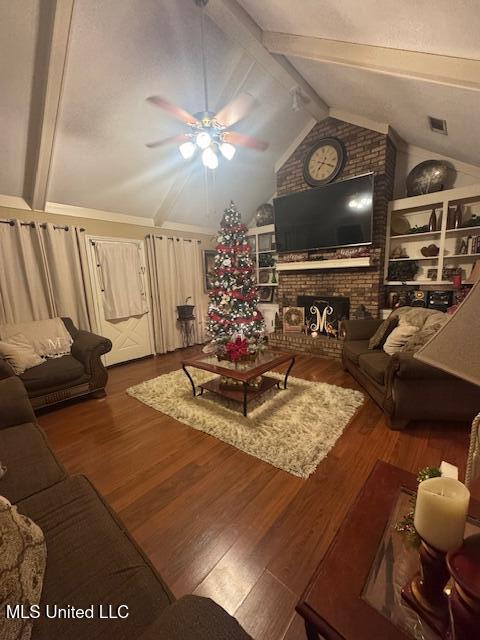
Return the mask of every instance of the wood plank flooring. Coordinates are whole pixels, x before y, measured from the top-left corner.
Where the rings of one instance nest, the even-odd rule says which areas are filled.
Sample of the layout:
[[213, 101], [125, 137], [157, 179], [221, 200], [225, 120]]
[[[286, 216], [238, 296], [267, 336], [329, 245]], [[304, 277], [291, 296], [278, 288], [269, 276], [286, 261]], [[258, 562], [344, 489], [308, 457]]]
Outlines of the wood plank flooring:
[[[237, 619], [256, 640], [304, 640], [303, 627], [293, 607], [378, 458], [413, 472], [444, 459], [459, 466], [463, 473], [468, 448], [469, 426], [455, 423], [417, 423], [404, 432], [391, 432], [381, 411], [368, 397], [327, 458], [307, 481], [294, 477], [160, 413], [125, 394], [127, 387], [179, 368], [181, 359], [196, 353], [198, 347], [111, 368], [106, 399], [78, 401], [41, 413], [39, 421], [59, 457], [71, 473], [85, 473], [115, 509], [177, 596], [192, 592], [212, 597]], [[301, 355], [291, 375], [357, 389], [361, 388], [337, 361]]]

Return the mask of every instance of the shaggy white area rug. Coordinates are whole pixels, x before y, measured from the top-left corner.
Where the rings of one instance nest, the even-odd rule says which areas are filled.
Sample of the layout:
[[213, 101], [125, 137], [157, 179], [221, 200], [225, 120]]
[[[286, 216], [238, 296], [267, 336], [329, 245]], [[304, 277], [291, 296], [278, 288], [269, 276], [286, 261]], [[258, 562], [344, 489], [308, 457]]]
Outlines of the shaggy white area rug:
[[[248, 418], [242, 415], [241, 404], [225, 399], [218, 395], [205, 391], [203, 396], [193, 397], [189, 381], [181, 369], [129, 388], [127, 393], [153, 408], [194, 428], [205, 432], [247, 453], [301, 478], [307, 478], [331, 449], [364, 399], [361, 392], [327, 384], [289, 377], [287, 390], [280, 390], [274, 387], [248, 404]], [[190, 369], [196, 384], [215, 377], [211, 373]], [[282, 374], [270, 374], [283, 380]]]

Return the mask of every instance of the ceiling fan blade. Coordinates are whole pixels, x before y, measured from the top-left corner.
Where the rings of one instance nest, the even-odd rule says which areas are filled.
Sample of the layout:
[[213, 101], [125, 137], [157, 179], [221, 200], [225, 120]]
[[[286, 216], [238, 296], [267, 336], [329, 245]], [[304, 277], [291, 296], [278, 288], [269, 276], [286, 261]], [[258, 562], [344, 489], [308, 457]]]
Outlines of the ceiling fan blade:
[[244, 118], [258, 105], [258, 101], [252, 96], [246, 93], [242, 93], [232, 100], [219, 111], [215, 116], [215, 120], [224, 127], [228, 128]]
[[161, 140], [146, 144], [147, 147], [152, 148], [156, 148], [162, 146], [166, 144], [175, 143], [180, 143], [185, 142], [191, 138], [186, 134], [179, 134], [179, 135], [168, 137]]
[[185, 110], [171, 103], [159, 96], [151, 96], [146, 99], [153, 104], [163, 109], [169, 113], [174, 117], [178, 119], [187, 124], [197, 124], [198, 122], [196, 118], [191, 114]]
[[224, 138], [225, 142], [228, 142], [234, 145], [248, 147], [260, 151], [264, 151], [268, 148], [269, 144], [266, 142], [253, 137], [242, 134], [235, 132], [224, 132]]

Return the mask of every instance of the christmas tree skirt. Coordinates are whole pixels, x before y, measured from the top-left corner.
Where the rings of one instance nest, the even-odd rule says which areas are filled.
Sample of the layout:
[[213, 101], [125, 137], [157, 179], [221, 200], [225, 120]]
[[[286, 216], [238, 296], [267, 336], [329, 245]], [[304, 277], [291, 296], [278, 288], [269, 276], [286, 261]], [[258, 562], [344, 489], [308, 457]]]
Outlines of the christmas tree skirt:
[[[207, 433], [247, 453], [301, 478], [307, 478], [330, 451], [358, 408], [362, 405], [364, 397], [359, 391], [339, 387], [332, 385], [290, 377], [286, 391], [273, 388], [249, 404], [249, 414], [246, 418], [241, 414], [241, 405], [206, 391], [203, 396], [193, 397], [190, 385], [182, 369], [128, 388], [127, 393], [144, 403], [196, 429]], [[195, 383], [200, 384], [216, 376], [199, 370], [194, 373]], [[269, 373], [279, 379], [284, 380], [282, 375]]]

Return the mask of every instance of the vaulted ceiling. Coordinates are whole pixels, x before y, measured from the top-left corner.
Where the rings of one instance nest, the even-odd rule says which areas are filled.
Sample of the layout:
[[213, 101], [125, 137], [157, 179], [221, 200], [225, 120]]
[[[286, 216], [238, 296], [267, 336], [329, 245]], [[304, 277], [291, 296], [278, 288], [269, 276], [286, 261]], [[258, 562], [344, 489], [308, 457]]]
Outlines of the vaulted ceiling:
[[[357, 0], [296, 0], [210, 0], [207, 10], [206, 31], [210, 102], [216, 110], [244, 90], [258, 99], [259, 107], [234, 129], [270, 142], [265, 154], [241, 147], [231, 162], [223, 161], [215, 172], [206, 171], [197, 160], [184, 162], [174, 145], [148, 150], [145, 143], [184, 131], [182, 124], [145, 101], [146, 96], [158, 94], [194, 113], [203, 108], [199, 9], [187, 0], [0, 0], [0, 127], [0, 195], [25, 199], [36, 208], [51, 208], [53, 203], [140, 217], [161, 224], [167, 222], [209, 228], [216, 227], [225, 203], [234, 198], [248, 220], [258, 206], [275, 192], [274, 166], [299, 136], [316, 119], [338, 114], [375, 121], [381, 127], [392, 126], [406, 142], [474, 164], [480, 164], [480, 39], [480, 14], [477, 0], [437, 0], [434, 6], [411, 0], [363, 0], [360, 8]], [[427, 114], [448, 120], [448, 137], [432, 133], [427, 126]], [[290, 90], [299, 85], [306, 99], [302, 109], [293, 112]]]

